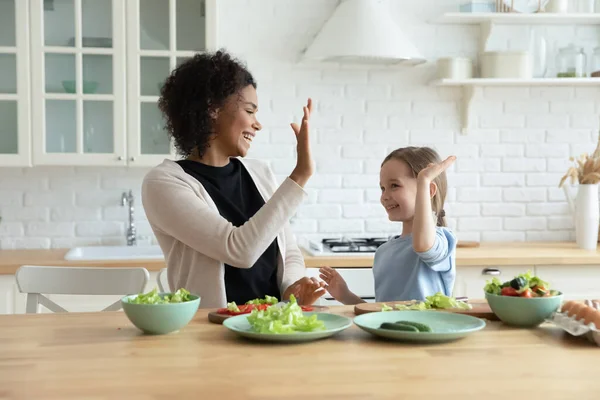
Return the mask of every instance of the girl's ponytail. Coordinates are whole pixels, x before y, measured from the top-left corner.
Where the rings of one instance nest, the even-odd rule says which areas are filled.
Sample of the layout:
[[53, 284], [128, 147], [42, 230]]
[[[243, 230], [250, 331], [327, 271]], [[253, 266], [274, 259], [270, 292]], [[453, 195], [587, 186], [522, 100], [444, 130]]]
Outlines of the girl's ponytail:
[[437, 221], [436, 225], [439, 227], [447, 227], [447, 224], [445, 216], [445, 210], [442, 209], [442, 210], [437, 213]]

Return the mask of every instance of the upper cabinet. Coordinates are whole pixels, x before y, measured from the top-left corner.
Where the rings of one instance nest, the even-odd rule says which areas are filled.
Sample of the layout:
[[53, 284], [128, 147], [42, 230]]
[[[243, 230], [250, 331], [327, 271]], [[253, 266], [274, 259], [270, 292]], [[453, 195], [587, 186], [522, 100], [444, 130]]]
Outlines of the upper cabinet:
[[125, 27], [122, 0], [33, 0], [31, 11], [31, 37], [33, 134], [34, 164], [103, 165], [125, 165], [125, 134], [126, 118], [125, 111]]
[[0, 166], [22, 166], [31, 164], [30, 121], [29, 53], [28, 6], [27, 1], [17, 0], [0, 0], [0, 141]]
[[[47, 165], [154, 166], [166, 157], [174, 157], [174, 149], [164, 128], [164, 121], [157, 105], [160, 87], [173, 68], [196, 53], [216, 48], [215, 32], [216, 0], [51, 0], [0, 0], [0, 7], [13, 6], [15, 18], [2, 21], [6, 12], [0, 11], [0, 116], [17, 108], [24, 111], [0, 128], [0, 165], [8, 165], [4, 153], [12, 150], [16, 165], [30, 165], [30, 148], [33, 155], [32, 165]], [[21, 51], [24, 58], [22, 62], [31, 69], [13, 67], [11, 76], [10, 62], [18, 62]], [[31, 127], [27, 126], [29, 105], [31, 109]], [[13, 31], [13, 46], [7, 45]], [[22, 79], [24, 87], [14, 88], [16, 82], [20, 85]], [[16, 71], [24, 77], [13, 78]], [[27, 97], [31, 83], [31, 100]], [[30, 17], [29, 31], [25, 30]]]
[[204, 51], [211, 47], [208, 43], [215, 41], [206, 34], [215, 30], [207, 28], [207, 11], [211, 11], [214, 7], [202, 1], [194, 0], [140, 0], [127, 2], [127, 30], [128, 127], [128, 165], [157, 165], [167, 156], [174, 156], [174, 148], [163, 128], [164, 122], [157, 106], [160, 90], [165, 79], [171, 70], [198, 52]]

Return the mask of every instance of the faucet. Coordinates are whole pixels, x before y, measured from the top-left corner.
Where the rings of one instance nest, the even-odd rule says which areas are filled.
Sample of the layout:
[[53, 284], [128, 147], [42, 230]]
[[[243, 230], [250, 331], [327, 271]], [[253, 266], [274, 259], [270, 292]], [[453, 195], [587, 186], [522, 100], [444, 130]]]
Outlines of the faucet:
[[129, 213], [128, 228], [126, 232], [126, 238], [128, 246], [134, 246], [137, 244], [135, 223], [134, 222], [134, 198], [133, 194], [130, 189], [128, 193], [123, 191], [121, 202], [123, 206], [129, 206]]

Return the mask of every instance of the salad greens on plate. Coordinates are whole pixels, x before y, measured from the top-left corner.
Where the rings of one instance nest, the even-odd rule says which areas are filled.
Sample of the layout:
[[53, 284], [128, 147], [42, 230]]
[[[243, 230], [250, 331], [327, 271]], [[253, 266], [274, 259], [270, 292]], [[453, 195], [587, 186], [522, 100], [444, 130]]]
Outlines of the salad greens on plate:
[[381, 311], [387, 311], [398, 310], [402, 311], [409, 310], [419, 310], [424, 311], [424, 310], [447, 309], [455, 308], [464, 309], [472, 309], [471, 305], [465, 302], [456, 300], [455, 298], [444, 295], [440, 292], [430, 296], [427, 296], [425, 301], [421, 302], [415, 302], [411, 304], [395, 304], [393, 308], [384, 303]]
[[284, 334], [300, 332], [309, 332], [325, 330], [325, 325], [323, 321], [319, 320], [317, 314], [313, 314], [309, 316], [305, 315], [301, 306], [297, 304], [295, 296], [291, 295], [289, 303], [279, 306], [272, 306], [262, 310], [254, 309], [247, 318], [252, 330], [259, 333]]

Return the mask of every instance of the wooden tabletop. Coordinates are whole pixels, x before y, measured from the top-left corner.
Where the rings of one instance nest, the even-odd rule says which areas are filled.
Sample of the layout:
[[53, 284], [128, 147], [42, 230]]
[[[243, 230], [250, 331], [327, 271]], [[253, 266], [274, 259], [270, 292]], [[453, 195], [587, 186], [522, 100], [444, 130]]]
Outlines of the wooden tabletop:
[[[474, 248], [458, 248], [456, 255], [457, 266], [495, 266], [516, 265], [523, 266], [546, 265], [600, 265], [600, 252], [579, 249], [573, 242], [517, 242], [515, 243], [482, 243], [480, 247]], [[51, 250], [0, 250], [0, 275], [7, 274], [14, 274], [20, 265], [87, 266], [112, 267], [144, 267], [150, 271], [157, 271], [166, 266], [164, 260], [117, 260], [95, 261], [74, 261], [64, 260], [64, 256], [69, 249], [53, 249]], [[311, 256], [304, 252], [305, 265], [309, 268], [318, 268], [322, 266], [341, 267], [372, 267], [373, 261], [373, 255], [358, 255], [349, 257]]]
[[[332, 338], [305, 344], [264, 344], [239, 338], [222, 326], [207, 322], [207, 311], [201, 309], [194, 320], [178, 333], [159, 336], [145, 336], [135, 329], [122, 312], [104, 313], [22, 315], [0, 315], [0, 398], [47, 399], [205, 399], [430, 399], [568, 399], [599, 399], [600, 391], [598, 372], [600, 348], [580, 338], [573, 338], [551, 325], [532, 330], [507, 328], [500, 323], [489, 322], [485, 329], [457, 342], [429, 345], [404, 344], [378, 340], [354, 326]], [[334, 312], [352, 317], [352, 306], [329, 308]]]

